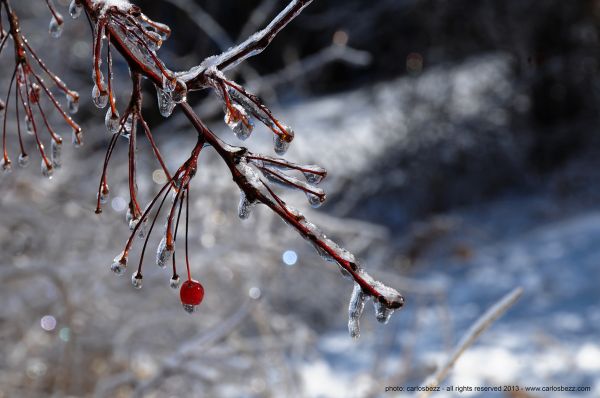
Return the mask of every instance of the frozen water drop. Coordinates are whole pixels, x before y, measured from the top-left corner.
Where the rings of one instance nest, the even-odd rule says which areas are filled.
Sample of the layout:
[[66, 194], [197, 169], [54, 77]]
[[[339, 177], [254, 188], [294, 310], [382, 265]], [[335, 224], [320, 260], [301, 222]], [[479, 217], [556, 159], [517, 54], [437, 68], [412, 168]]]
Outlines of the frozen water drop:
[[18, 158], [18, 163], [19, 167], [24, 168], [28, 166], [29, 164], [29, 157], [27, 154], [21, 153]]
[[53, 16], [50, 22], [49, 27], [49, 32], [52, 37], [57, 38], [61, 36], [63, 29], [63, 21], [61, 15], [57, 13], [56, 16]]
[[182, 80], [180, 79], [176, 79], [175, 86], [172, 92], [171, 93], [172, 100], [176, 103], [181, 103], [186, 101], [187, 99], [187, 87], [186, 83]]
[[196, 306], [194, 305], [182, 303], [182, 305], [185, 311], [189, 313], [191, 313], [195, 312], [196, 308]]
[[60, 169], [62, 166], [62, 138], [61, 140], [59, 136], [58, 138], [58, 142], [57, 140], [52, 140], [51, 143], [51, 158], [52, 166], [56, 169]]
[[173, 254], [173, 250], [168, 248], [166, 236], [164, 236], [161, 240], [159, 245], [157, 249], [156, 257], [156, 261], [157, 265], [161, 268], [165, 268], [167, 263]]
[[82, 146], [83, 144], [83, 134], [81, 130], [79, 129], [73, 128], [72, 133], [72, 143], [74, 147], [78, 148]]
[[123, 252], [118, 255], [117, 255], [113, 261], [113, 263], [111, 266], [111, 271], [118, 275], [122, 275], [125, 273], [127, 266], [127, 257], [123, 256]]
[[238, 208], [238, 214], [239, 218], [244, 220], [249, 218], [251, 214], [252, 208], [254, 207], [255, 203], [249, 201], [243, 191], [240, 195], [240, 200]]
[[132, 275], [131, 282], [132, 286], [137, 289], [141, 289], [143, 284], [143, 279], [142, 275], [138, 272], [137, 272]]
[[387, 324], [390, 318], [394, 311], [394, 309], [391, 309], [387, 307], [384, 303], [377, 301], [373, 301], [377, 321], [384, 324]]
[[318, 166], [311, 165], [307, 166], [303, 166], [303, 174], [307, 182], [311, 184], [317, 184], [321, 183], [324, 178], [325, 178], [327, 174], [326, 170]]
[[54, 171], [52, 164], [48, 163], [45, 159], [42, 159], [41, 164], [41, 172], [43, 176], [49, 179], [52, 179]]
[[67, 107], [70, 114], [74, 114], [78, 112], [79, 106], [79, 95], [78, 93], [74, 93], [73, 95], [68, 94], [66, 95], [67, 103]]
[[105, 125], [108, 133], [111, 134], [116, 134], [119, 130], [120, 124], [120, 120], [118, 112], [113, 113], [111, 108], [110, 107], [107, 111], [105, 118]]
[[169, 284], [172, 289], [178, 289], [180, 284], [180, 278], [178, 275], [174, 275], [170, 280]]
[[10, 173], [12, 170], [12, 162], [7, 158], [2, 158], [1, 162], [0, 160], [0, 165], [4, 173]]
[[171, 115], [176, 104], [172, 98], [171, 93], [157, 87], [157, 97], [159, 110], [160, 114], [164, 117], [168, 117]]
[[26, 130], [27, 134], [31, 135], [35, 135], [33, 124], [33, 123], [29, 116], [27, 115], [25, 115]]
[[321, 206], [325, 199], [325, 195], [320, 196], [308, 191], [306, 192], [305, 192], [307, 199], [309, 203], [313, 208], [317, 208]]
[[167, 76], [163, 74], [162, 79], [162, 88], [165, 92], [170, 93], [174, 90], [177, 84], [177, 82], [176, 78]]
[[69, 6], [69, 12], [70, 16], [74, 19], [77, 19], [81, 14], [83, 8], [79, 0], [72, 0]]
[[92, 91], [92, 95], [93, 101], [96, 107], [102, 109], [107, 106], [109, 97], [107, 92], [106, 91], [102, 91], [98, 88], [97, 84], [94, 84]]
[[273, 139], [274, 139], [274, 152], [279, 155], [281, 156], [285, 154], [289, 148], [290, 142], [284, 140], [281, 136], [276, 134]]
[[228, 126], [234, 133], [238, 139], [242, 140], [246, 140], [251, 134], [253, 130], [254, 125], [243, 107], [237, 104], [233, 104], [230, 108], [226, 108], [226, 112], [224, 117], [224, 121]]
[[110, 194], [108, 190], [109, 189], [102, 189], [101, 191], [97, 193], [97, 198], [99, 198], [100, 203], [103, 204], [107, 204], [109, 199]]
[[367, 296], [362, 290], [362, 288], [355, 282], [352, 294], [350, 299], [348, 312], [349, 318], [348, 325], [349, 333], [352, 338], [357, 339], [360, 337], [360, 317], [364, 309]]

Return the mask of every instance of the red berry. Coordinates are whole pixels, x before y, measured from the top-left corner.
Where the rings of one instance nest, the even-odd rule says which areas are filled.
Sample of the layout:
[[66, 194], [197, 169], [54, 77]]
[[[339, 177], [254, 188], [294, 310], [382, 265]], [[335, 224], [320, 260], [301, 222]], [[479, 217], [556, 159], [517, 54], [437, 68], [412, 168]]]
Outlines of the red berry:
[[180, 298], [185, 310], [189, 312], [193, 312], [196, 306], [201, 303], [204, 295], [204, 289], [202, 285], [198, 281], [194, 280], [186, 280], [182, 285], [180, 289]]

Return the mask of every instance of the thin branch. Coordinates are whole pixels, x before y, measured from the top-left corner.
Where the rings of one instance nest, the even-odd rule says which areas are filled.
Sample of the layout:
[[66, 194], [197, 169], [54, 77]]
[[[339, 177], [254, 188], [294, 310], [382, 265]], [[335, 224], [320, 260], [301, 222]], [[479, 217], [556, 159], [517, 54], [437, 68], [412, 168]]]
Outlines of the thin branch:
[[427, 388], [428, 391], [423, 391], [418, 398], [425, 398], [431, 395], [433, 388], [439, 386], [447, 376], [459, 358], [478, 338], [485, 331], [501, 316], [518, 301], [524, 291], [522, 287], [517, 287], [503, 297], [491, 307], [473, 324], [462, 338], [452, 353], [444, 363], [440, 366], [438, 370], [423, 383]]

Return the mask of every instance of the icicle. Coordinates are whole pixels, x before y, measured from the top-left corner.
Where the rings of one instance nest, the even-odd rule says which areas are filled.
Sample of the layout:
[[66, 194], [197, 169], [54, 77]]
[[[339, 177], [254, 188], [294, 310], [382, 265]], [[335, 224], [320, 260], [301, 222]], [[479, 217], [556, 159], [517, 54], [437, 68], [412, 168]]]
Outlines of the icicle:
[[310, 205], [314, 208], [317, 208], [321, 206], [325, 199], [325, 196], [320, 196], [315, 194], [311, 192], [306, 191], [305, 193], [308, 201]]
[[59, 13], [58, 15], [57, 13], [58, 19], [54, 16], [52, 18], [49, 25], [49, 32], [52, 37], [57, 38], [61, 36], [63, 29], [63, 22], [62, 18]]
[[0, 165], [2, 169], [5, 173], [10, 173], [12, 170], [12, 163], [9, 159], [3, 158], [2, 159], [0, 162]]
[[113, 113], [111, 108], [110, 107], [107, 111], [105, 118], [105, 125], [108, 133], [111, 134], [116, 134], [119, 130], [120, 124], [120, 120], [118, 112]]
[[76, 93], [72, 95], [66, 94], [67, 103], [67, 107], [70, 114], [74, 114], [78, 112], [79, 106], [79, 95], [80, 94]]
[[133, 274], [131, 280], [132, 286], [137, 289], [141, 289], [143, 284], [143, 279], [142, 275], [138, 272], [137, 272]]
[[81, 14], [83, 8], [79, 0], [72, 0], [69, 6], [69, 12], [70, 16], [74, 19], [77, 19]]
[[362, 290], [362, 289], [358, 283], [355, 283], [349, 304], [348, 313], [349, 317], [348, 326], [349, 333], [352, 338], [357, 339], [360, 337], [360, 317], [364, 309], [367, 296]]
[[168, 117], [172, 114], [173, 108], [174, 110], [176, 104], [173, 100], [170, 92], [162, 89], [157, 86], [156, 88], [157, 92], [157, 97], [159, 110], [160, 114], [164, 117]]
[[97, 85], [98, 84], [94, 84], [92, 91], [92, 95], [93, 101], [96, 107], [102, 109], [107, 106], [109, 97], [107, 92], [101, 92]]
[[19, 167], [24, 168], [28, 166], [29, 164], [29, 157], [27, 154], [21, 153], [18, 158], [18, 163]]
[[317, 184], [321, 183], [324, 178], [325, 178], [327, 173], [326, 170], [319, 166], [313, 165], [302, 166], [303, 170], [304, 168], [303, 174], [307, 182], [311, 184]]
[[228, 126], [234, 133], [238, 139], [245, 140], [251, 135], [254, 125], [252, 121], [247, 114], [244, 108], [238, 104], [233, 104], [231, 109], [226, 107], [226, 112], [224, 117], [224, 121]]
[[58, 169], [60, 169], [62, 165], [62, 161], [61, 157], [62, 153], [62, 138], [61, 140], [59, 136], [58, 143], [56, 140], [52, 140], [51, 143], [51, 160], [53, 168]]
[[170, 282], [169, 284], [172, 289], [178, 289], [180, 284], [180, 278], [178, 275], [174, 275], [170, 280]]
[[242, 191], [241, 190], [240, 196], [240, 200], [238, 208], [238, 214], [239, 218], [244, 220], [249, 218], [251, 214], [252, 209], [254, 206], [256, 204], [248, 200], [244, 192]]
[[160, 242], [160, 243], [157, 249], [156, 258], [156, 262], [159, 267], [164, 269], [166, 266], [167, 261], [170, 259], [173, 253], [173, 250], [168, 248], [167, 245], [167, 240], [165, 235]]
[[374, 301], [373, 303], [375, 311], [377, 321], [384, 324], [387, 324], [390, 318], [394, 311], [394, 309], [391, 309], [387, 307], [382, 303], [378, 301]]
[[45, 159], [42, 159], [41, 164], [41, 172], [43, 176], [49, 178], [47, 179], [52, 179], [54, 170], [53, 169], [52, 164], [48, 164]]
[[118, 275], [122, 275], [125, 273], [127, 266], [127, 257], [125, 257], [123, 252], [122, 252], [114, 258], [113, 263], [111, 266], [111, 271]]

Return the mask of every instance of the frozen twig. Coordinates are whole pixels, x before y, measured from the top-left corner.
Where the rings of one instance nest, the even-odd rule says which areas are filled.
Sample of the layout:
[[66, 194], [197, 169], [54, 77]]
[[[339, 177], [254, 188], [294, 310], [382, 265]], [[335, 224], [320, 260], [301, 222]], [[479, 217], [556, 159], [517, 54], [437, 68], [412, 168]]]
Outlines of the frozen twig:
[[432, 375], [422, 384], [429, 388], [419, 394], [419, 398], [425, 398], [431, 395], [433, 388], [439, 386], [447, 376], [459, 358], [478, 338], [485, 331], [500, 317], [511, 307], [516, 303], [523, 293], [523, 287], [517, 287], [503, 297], [491, 307], [473, 324], [462, 338], [452, 353], [433, 375]]

